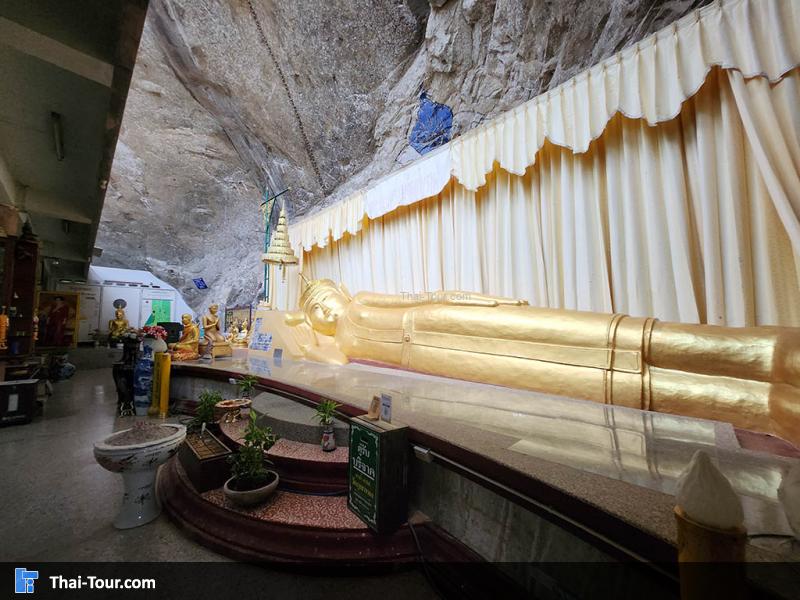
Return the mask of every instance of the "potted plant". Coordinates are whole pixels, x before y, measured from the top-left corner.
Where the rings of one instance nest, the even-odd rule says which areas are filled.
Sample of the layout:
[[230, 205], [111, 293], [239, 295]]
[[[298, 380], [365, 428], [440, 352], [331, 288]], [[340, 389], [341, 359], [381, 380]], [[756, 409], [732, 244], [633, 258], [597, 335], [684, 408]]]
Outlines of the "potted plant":
[[235, 454], [231, 455], [228, 460], [231, 466], [232, 477], [225, 482], [223, 489], [226, 498], [233, 503], [240, 506], [252, 506], [263, 502], [274, 492], [278, 485], [279, 479], [278, 473], [265, 467], [265, 458], [264, 453], [276, 442], [276, 437], [272, 432], [271, 428], [262, 428], [257, 425], [255, 412], [251, 411], [248, 426], [243, 439], [243, 443]]
[[214, 434], [213, 430], [217, 430], [215, 415], [215, 406], [223, 397], [218, 391], [205, 390], [200, 395], [194, 416], [188, 426], [189, 432], [186, 437], [185, 442], [179, 449], [178, 457], [186, 473], [196, 490], [200, 493], [221, 487], [230, 476], [230, 471], [227, 459], [232, 453], [230, 449], [218, 438]]
[[247, 374], [249, 375], [243, 375], [237, 380], [236, 384], [239, 390], [240, 397], [244, 399], [251, 399], [251, 394], [257, 384], [258, 380], [255, 376]]
[[323, 428], [321, 443], [322, 450], [328, 452], [335, 450], [336, 446], [333, 422], [336, 409], [341, 405], [332, 400], [324, 400], [317, 405], [316, 416]]
[[195, 411], [195, 415], [190, 424], [190, 429], [194, 431], [201, 430], [204, 424], [207, 426], [216, 423], [215, 411], [215, 407], [218, 402], [222, 401], [222, 395], [219, 391], [205, 389], [199, 396], [198, 403]]
[[240, 398], [223, 400], [216, 405], [216, 416], [218, 421], [227, 423], [238, 420], [241, 415], [242, 410], [251, 408], [252, 402], [250, 398], [253, 390], [258, 381], [256, 377], [251, 375], [244, 375], [234, 382], [239, 390]]

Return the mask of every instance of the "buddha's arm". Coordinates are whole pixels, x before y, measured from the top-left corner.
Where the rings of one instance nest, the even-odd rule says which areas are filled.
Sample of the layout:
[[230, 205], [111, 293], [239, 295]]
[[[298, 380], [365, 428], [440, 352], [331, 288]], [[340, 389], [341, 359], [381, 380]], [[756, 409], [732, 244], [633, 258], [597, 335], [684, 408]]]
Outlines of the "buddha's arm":
[[305, 357], [310, 360], [327, 364], [343, 365], [349, 362], [348, 358], [338, 347], [332, 338], [322, 337], [322, 340], [317, 339], [315, 344], [305, 345], [302, 347]]
[[379, 308], [412, 307], [434, 304], [445, 304], [461, 306], [471, 306], [494, 307], [502, 305], [512, 305], [516, 306], [527, 305], [528, 301], [460, 291], [438, 291], [436, 292], [389, 294], [384, 294], [369, 292], [360, 292], [355, 296], [355, 301], [362, 305]]
[[308, 323], [304, 314], [300, 311], [286, 314], [284, 318], [284, 323], [291, 328], [299, 347], [305, 358], [321, 363], [343, 365], [349, 362], [347, 356], [340, 350], [333, 337], [318, 334]]

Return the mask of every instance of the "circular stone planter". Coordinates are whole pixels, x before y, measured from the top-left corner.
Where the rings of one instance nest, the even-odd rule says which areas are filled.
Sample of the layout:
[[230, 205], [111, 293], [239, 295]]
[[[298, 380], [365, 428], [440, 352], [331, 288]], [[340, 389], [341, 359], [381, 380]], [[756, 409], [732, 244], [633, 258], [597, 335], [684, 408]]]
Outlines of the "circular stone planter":
[[214, 417], [217, 422], [229, 422], [234, 420], [236, 416], [238, 416], [243, 409], [250, 409], [252, 404], [251, 398], [242, 398], [240, 399], [231, 399], [223, 400], [215, 404], [214, 411]]
[[158, 467], [177, 452], [186, 435], [185, 425], [175, 424], [164, 424], [160, 427], [174, 430], [152, 440], [122, 445], [117, 444], [115, 439], [132, 432], [134, 428], [117, 432], [94, 444], [94, 455], [99, 465], [109, 471], [122, 474], [124, 483], [124, 492], [122, 506], [113, 523], [117, 529], [126, 529], [146, 524], [160, 515], [161, 508], [156, 497], [154, 486]]
[[272, 475], [274, 479], [264, 486], [251, 490], [245, 490], [241, 491], [230, 488], [230, 485], [234, 479], [234, 477], [227, 480], [224, 485], [223, 490], [224, 494], [229, 501], [238, 506], [245, 507], [253, 506], [262, 503], [268, 499], [277, 488], [279, 481], [279, 476], [277, 472], [268, 469], [267, 473]]

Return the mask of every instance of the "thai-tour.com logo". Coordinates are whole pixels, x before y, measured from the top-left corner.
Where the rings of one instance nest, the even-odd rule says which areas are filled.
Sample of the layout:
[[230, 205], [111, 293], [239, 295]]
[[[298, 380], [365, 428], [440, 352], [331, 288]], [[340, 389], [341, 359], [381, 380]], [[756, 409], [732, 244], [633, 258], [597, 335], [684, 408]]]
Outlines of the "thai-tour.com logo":
[[30, 594], [34, 593], [35, 580], [37, 580], [39, 575], [37, 571], [30, 571], [25, 568], [15, 568], [15, 593], [20, 594]]
[[[88, 576], [66, 577], [62, 575], [52, 575], [41, 578], [38, 584], [39, 588], [48, 582], [51, 589], [60, 590], [153, 590], [156, 586], [155, 578], [106, 578], [94, 576]], [[29, 570], [25, 568], [15, 568], [15, 594], [33, 594], [37, 585], [36, 581], [40, 579], [38, 571]]]

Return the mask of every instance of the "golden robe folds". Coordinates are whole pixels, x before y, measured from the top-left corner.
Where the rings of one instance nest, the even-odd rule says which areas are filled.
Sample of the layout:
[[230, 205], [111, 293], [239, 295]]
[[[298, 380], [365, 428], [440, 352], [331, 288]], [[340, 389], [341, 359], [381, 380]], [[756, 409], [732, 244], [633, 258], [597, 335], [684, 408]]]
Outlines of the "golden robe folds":
[[659, 322], [655, 319], [555, 309], [530, 308], [526, 302], [466, 292], [388, 295], [362, 292], [354, 297], [328, 279], [307, 283], [300, 300], [301, 312], [288, 314], [284, 325], [293, 329], [303, 355], [309, 359], [340, 364], [353, 360], [369, 361], [442, 376], [522, 388], [636, 408], [730, 422], [738, 427], [773, 433], [800, 444], [800, 329], [777, 327], [732, 328]]

